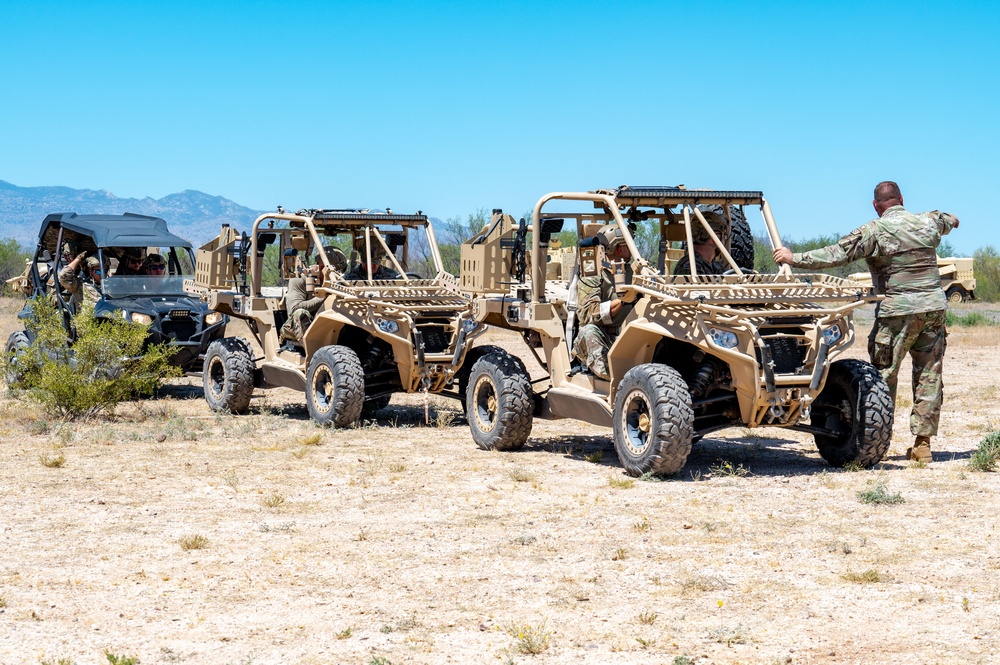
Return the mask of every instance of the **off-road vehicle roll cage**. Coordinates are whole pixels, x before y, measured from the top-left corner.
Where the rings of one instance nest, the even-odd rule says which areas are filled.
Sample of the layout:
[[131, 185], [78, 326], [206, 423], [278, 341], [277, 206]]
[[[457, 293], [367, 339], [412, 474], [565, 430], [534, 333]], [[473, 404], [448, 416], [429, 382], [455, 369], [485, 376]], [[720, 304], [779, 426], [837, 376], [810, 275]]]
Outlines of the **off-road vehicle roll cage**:
[[[786, 265], [775, 274], [758, 274], [740, 267], [705, 217], [701, 206], [716, 206], [731, 220], [733, 207], [758, 206], [773, 248], [782, 246], [769, 204], [760, 191], [688, 190], [681, 187], [622, 187], [610, 190], [550, 193], [538, 200], [533, 211], [530, 257], [526, 251], [527, 224], [495, 210], [491, 226], [463, 245], [462, 287], [474, 294], [473, 309], [477, 321], [520, 331], [549, 377], [548, 385], [530, 392], [535, 416], [553, 418], [573, 418], [614, 429], [615, 446], [629, 473], [674, 473], [682, 467], [693, 441], [710, 432], [733, 425], [786, 427], [813, 433], [823, 456], [835, 465], [855, 461], [869, 466], [880, 460], [888, 446], [892, 417], [887, 388], [872, 366], [858, 361], [832, 362], [854, 342], [853, 310], [876, 298], [869, 287], [827, 274], [793, 274]], [[614, 267], [618, 292], [625, 301], [643, 295], [616, 323], [621, 326], [608, 351], [609, 381], [594, 375], [574, 357], [577, 278], [600, 275], [606, 262], [601, 245], [590, 240], [604, 224], [617, 225], [632, 257], [627, 265]], [[500, 397], [512, 384], [524, 390], [523, 367], [486, 375], [473, 367], [466, 403], [473, 435], [481, 446], [510, 448], [523, 445], [531, 425], [521, 403], [509, 403]], [[580, 241], [577, 265], [569, 282], [548, 282], [544, 262], [548, 241], [569, 219], [575, 222]], [[695, 224], [703, 226], [729, 269], [722, 275], [697, 274], [692, 231]], [[657, 267], [640, 255], [633, 233], [637, 223], [656, 223], [660, 247]], [[685, 241], [691, 267], [686, 275], [667, 273], [666, 249], [672, 241]], [[558, 202], [577, 208], [592, 203], [594, 211], [550, 210]], [[499, 423], [522, 422], [508, 435]], [[530, 280], [525, 279], [523, 267], [530, 262]]]
[[[217, 410], [242, 411], [247, 408], [253, 387], [286, 387], [305, 392], [311, 415], [320, 423], [344, 426], [358, 419], [363, 408], [370, 414], [386, 405], [392, 393], [422, 391], [460, 397], [456, 385], [472, 339], [484, 330], [472, 317], [469, 298], [459, 291], [456, 278], [444, 271], [431, 224], [423, 213], [403, 214], [355, 209], [312, 209], [289, 213], [282, 211], [260, 215], [247, 235], [224, 226], [219, 237], [199, 249], [197, 278], [190, 288], [203, 294], [210, 308], [246, 321], [263, 354], [254, 359], [244, 339], [227, 337], [206, 359], [204, 377], [207, 401]], [[298, 345], [282, 341], [278, 333], [288, 316], [283, 298], [290, 279], [302, 274], [302, 259], [315, 252], [326, 267], [314, 293], [326, 298], [322, 310], [316, 314]], [[436, 274], [426, 279], [409, 271], [412, 234], [419, 230], [426, 234], [427, 253]], [[281, 262], [278, 288], [261, 284], [267, 246], [277, 245], [270, 258]], [[381, 254], [384, 267], [398, 272], [398, 279], [371, 279]], [[359, 264], [366, 279], [348, 280], [345, 275]]]

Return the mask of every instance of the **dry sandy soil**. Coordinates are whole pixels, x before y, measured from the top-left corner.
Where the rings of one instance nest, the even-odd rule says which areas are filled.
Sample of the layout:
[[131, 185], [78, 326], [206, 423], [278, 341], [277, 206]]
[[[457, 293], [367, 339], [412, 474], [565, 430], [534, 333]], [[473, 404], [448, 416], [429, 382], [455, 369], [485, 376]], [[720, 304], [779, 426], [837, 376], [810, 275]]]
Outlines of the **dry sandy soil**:
[[[433, 399], [428, 426], [420, 398], [396, 397], [382, 419], [347, 431], [320, 430], [308, 418], [301, 396], [290, 391], [257, 392], [251, 416], [213, 415], [205, 404], [198, 381], [180, 380], [152, 401], [123, 405], [114, 419], [60, 424], [5, 389], [0, 399], [0, 663], [109, 663], [113, 657], [144, 663], [774, 663], [1000, 663], [1000, 552], [997, 511], [1000, 475], [970, 471], [967, 460], [984, 434], [999, 429], [997, 328], [952, 329], [946, 365], [947, 398], [933, 463], [921, 469], [901, 459], [908, 442], [909, 380], [904, 379], [890, 455], [875, 470], [848, 472], [826, 467], [809, 436], [776, 430], [727, 430], [700, 442], [680, 477], [662, 482], [629, 481], [617, 461], [607, 431], [571, 421], [537, 422], [527, 448], [512, 454], [476, 450], [454, 402]], [[906, 501], [898, 505], [864, 505], [857, 494], [881, 482]], [[15, 327], [18, 301], [1, 300], [0, 331], [4, 339]]]

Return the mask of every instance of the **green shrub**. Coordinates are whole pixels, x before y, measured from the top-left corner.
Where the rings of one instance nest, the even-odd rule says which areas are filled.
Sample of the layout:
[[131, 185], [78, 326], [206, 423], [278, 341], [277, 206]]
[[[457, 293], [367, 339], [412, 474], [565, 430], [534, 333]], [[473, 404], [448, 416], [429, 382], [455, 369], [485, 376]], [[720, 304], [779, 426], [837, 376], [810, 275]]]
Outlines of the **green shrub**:
[[982, 439], [977, 449], [971, 456], [969, 462], [969, 466], [972, 470], [985, 472], [994, 471], [1000, 458], [1000, 430], [989, 434]]
[[991, 326], [996, 324], [992, 319], [981, 312], [977, 311], [972, 311], [967, 314], [961, 315], [949, 310], [946, 314], [946, 324], [949, 326], [963, 326], [967, 327], [980, 326]]
[[67, 334], [62, 322], [62, 313], [47, 299], [33, 299], [32, 304], [33, 317], [26, 323], [35, 340], [18, 358], [15, 366], [9, 359], [4, 357], [4, 372], [15, 379], [13, 387], [25, 390], [30, 398], [40, 403], [52, 414], [61, 418], [72, 419], [113, 411], [119, 403], [137, 396], [152, 394], [164, 377], [181, 375], [181, 369], [169, 365], [169, 358], [172, 352], [166, 344], [146, 345], [147, 331], [145, 327], [120, 319], [96, 318], [91, 305], [84, 304], [70, 322], [77, 335], [71, 346], [67, 342]]
[[976, 280], [976, 288], [975, 292], [977, 299], [992, 302], [1000, 301], [1000, 253], [992, 246], [986, 246], [976, 250], [974, 254], [974, 276]]

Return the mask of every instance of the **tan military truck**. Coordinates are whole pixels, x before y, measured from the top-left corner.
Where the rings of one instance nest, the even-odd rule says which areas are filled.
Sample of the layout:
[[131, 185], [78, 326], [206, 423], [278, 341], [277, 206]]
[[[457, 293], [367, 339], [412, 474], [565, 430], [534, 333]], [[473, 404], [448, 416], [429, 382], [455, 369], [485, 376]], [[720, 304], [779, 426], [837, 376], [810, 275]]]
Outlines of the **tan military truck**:
[[[976, 281], [974, 277], [974, 258], [938, 257], [937, 263], [941, 278], [941, 287], [945, 292], [949, 302], [953, 304], [961, 303], [968, 299], [975, 299]], [[850, 279], [866, 285], [872, 285], [871, 273], [866, 272], [860, 272], [849, 275]]]
[[[703, 215], [704, 206], [719, 206], [731, 222], [733, 211], [749, 205], [759, 208], [773, 246], [781, 243], [768, 203], [759, 191], [686, 190], [680, 187], [622, 187], [611, 190], [550, 193], [535, 204], [530, 228], [495, 210], [492, 223], [462, 246], [462, 288], [474, 294], [473, 310], [476, 321], [521, 332], [530, 352], [548, 372], [548, 383], [532, 385], [519, 357], [486, 353], [472, 366], [466, 389], [466, 408], [473, 439], [482, 448], [513, 449], [522, 446], [530, 435], [532, 418], [572, 418], [612, 429], [615, 449], [626, 472], [672, 474], [683, 468], [694, 441], [713, 431], [732, 426], [789, 428], [813, 434], [821, 456], [835, 466], [854, 463], [869, 467], [882, 459], [890, 441], [894, 413], [887, 386], [870, 363], [839, 357], [854, 341], [853, 311], [874, 298], [869, 287], [827, 274], [794, 274], [785, 266], [776, 274], [759, 274], [741, 268]], [[625, 266], [613, 266], [618, 292], [628, 300], [642, 296], [625, 314], [608, 353], [609, 381], [595, 375], [571, 353], [578, 330], [576, 292], [578, 278], [601, 274], [605, 261], [601, 245], [591, 240], [606, 223], [618, 226], [633, 257]], [[549, 239], [573, 222], [581, 240], [575, 267], [566, 281], [548, 281], [544, 263], [519, 256], [530, 246], [530, 257], [544, 257]], [[667, 274], [667, 258], [662, 251], [655, 266], [640, 257], [633, 238], [639, 224], [653, 224], [663, 247], [682, 239], [691, 259], [691, 274]], [[705, 227], [729, 269], [721, 275], [697, 274], [691, 233], [697, 224]]]
[[[460, 397], [457, 388], [472, 341], [485, 327], [471, 317], [470, 298], [459, 291], [456, 278], [445, 272], [427, 215], [355, 210], [302, 210], [293, 214], [282, 211], [260, 215], [247, 235], [225, 225], [220, 235], [197, 252], [196, 278], [189, 289], [202, 294], [211, 309], [245, 321], [262, 352], [257, 358], [246, 338], [229, 336], [212, 343], [206, 354], [203, 371], [205, 398], [215, 411], [244, 412], [254, 388], [285, 387], [304, 392], [309, 413], [318, 423], [343, 427], [385, 406], [394, 392], [422, 392]], [[299, 344], [280, 339], [280, 330], [288, 316], [283, 300], [289, 279], [302, 274], [308, 257], [317, 254], [325, 266], [321, 283], [315, 285], [315, 293], [326, 298], [322, 310], [316, 314]], [[424, 232], [435, 274], [423, 277], [408, 271], [413, 235]], [[399, 279], [372, 279], [373, 259], [398, 273]], [[278, 287], [262, 286], [263, 272], [280, 276]], [[346, 281], [345, 274], [359, 265], [364, 266], [360, 280]]]

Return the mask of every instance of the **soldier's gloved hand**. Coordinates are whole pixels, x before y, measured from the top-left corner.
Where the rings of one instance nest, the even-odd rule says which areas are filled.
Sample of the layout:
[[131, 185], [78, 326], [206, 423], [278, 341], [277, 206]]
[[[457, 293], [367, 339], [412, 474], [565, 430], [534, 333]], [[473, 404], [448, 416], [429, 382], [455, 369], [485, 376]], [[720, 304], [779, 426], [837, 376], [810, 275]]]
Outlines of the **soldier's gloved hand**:
[[82, 263], [86, 258], [87, 257], [87, 253], [88, 252], [85, 251], [81, 252], [73, 259]]
[[625, 304], [633, 304], [637, 301], [642, 298], [643, 294], [638, 291], [633, 289], [629, 289], [623, 294], [618, 298]]

